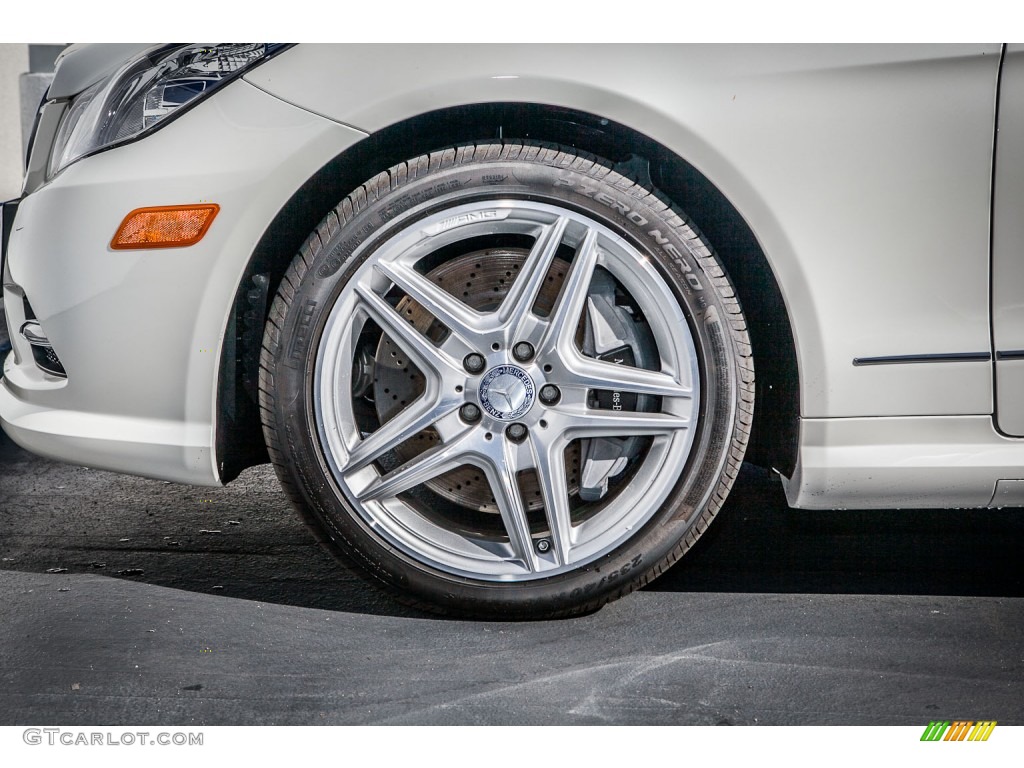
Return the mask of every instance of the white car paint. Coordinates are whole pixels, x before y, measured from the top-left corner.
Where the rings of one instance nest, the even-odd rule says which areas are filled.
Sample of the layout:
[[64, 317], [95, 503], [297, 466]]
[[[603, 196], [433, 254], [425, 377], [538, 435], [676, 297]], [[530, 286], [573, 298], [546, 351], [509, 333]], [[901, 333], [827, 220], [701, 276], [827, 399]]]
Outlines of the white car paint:
[[[994, 426], [993, 364], [990, 360], [853, 366], [854, 358], [953, 353], [992, 353], [989, 301], [989, 215], [999, 46], [614, 47], [500, 46], [416, 47], [313, 46], [287, 50], [143, 139], [81, 159], [22, 200], [12, 236], [5, 280], [6, 309], [15, 347], [0, 383], [0, 422], [16, 441], [43, 455], [87, 465], [197, 484], [220, 483], [215, 444], [218, 365], [231, 303], [254, 248], [274, 215], [309, 177], [362, 138], [396, 122], [442, 107], [489, 101], [519, 101], [572, 107], [630, 126], [664, 145], [704, 173], [745, 217], [778, 279], [794, 329], [801, 380], [801, 430], [798, 467], [786, 487], [793, 506], [981, 506], [1003, 502], [1024, 470], [1024, 442], [1001, 436]], [[206, 239], [190, 249], [112, 252], [107, 245], [121, 218], [134, 207], [215, 200], [223, 209]], [[25, 291], [70, 375], [64, 382], [40, 374], [20, 336], [20, 292]], [[1013, 48], [1006, 69], [1019, 93], [1021, 53]], [[1024, 412], [1020, 396], [1009, 397], [1005, 407]], [[1014, 313], [1019, 292], [998, 304]]]
[[[291, 106], [240, 80], [174, 123], [171, 130], [76, 163], [21, 203], [10, 245], [9, 278], [18, 288], [6, 288], [9, 328], [17, 330], [25, 318], [13, 292], [24, 290], [70, 375], [58, 382], [35, 368], [26, 342], [13, 332], [14, 353], [6, 360], [0, 390], [0, 421], [15, 441], [40, 454], [87, 465], [203, 485], [220, 484], [214, 448], [214, 415], [219, 356], [229, 310], [242, 272], [269, 219], [311, 174], [363, 134]], [[216, 201], [222, 208], [208, 236], [195, 247], [159, 251], [113, 251], [108, 244], [125, 213], [138, 207], [184, 202]]]

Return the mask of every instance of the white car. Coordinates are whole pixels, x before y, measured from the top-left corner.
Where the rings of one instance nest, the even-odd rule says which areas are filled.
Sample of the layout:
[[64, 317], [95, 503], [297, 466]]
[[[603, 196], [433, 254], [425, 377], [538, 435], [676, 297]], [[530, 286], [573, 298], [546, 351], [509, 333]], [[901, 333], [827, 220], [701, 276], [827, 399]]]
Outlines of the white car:
[[324, 543], [380, 586], [436, 611], [478, 616], [549, 617], [589, 611], [650, 581], [686, 552], [721, 508], [744, 458], [777, 468], [794, 508], [981, 507], [1024, 504], [1024, 48], [1018, 46], [413, 46], [198, 44], [74, 46], [63, 55], [36, 122], [23, 195], [4, 206], [3, 291], [13, 345], [0, 382], [0, 423], [16, 442], [41, 456], [196, 485], [221, 485], [268, 456], [300, 514]]

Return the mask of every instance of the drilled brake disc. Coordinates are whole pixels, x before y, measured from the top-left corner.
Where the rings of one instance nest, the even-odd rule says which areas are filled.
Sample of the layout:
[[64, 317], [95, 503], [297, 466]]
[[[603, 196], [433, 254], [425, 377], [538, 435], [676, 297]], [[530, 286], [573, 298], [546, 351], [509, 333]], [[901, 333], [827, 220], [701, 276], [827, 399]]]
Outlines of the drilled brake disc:
[[[528, 250], [505, 248], [477, 251], [454, 258], [428, 272], [427, 276], [438, 285], [473, 309], [486, 312], [495, 310], [505, 297], [527, 256]], [[399, 347], [386, 335], [381, 336], [376, 355], [373, 390], [377, 414], [382, 424], [394, 417], [400, 410], [418, 398], [424, 390], [424, 378]], [[497, 513], [494, 497], [483, 473], [475, 467], [465, 465], [426, 482], [427, 487], [444, 498], [469, 509]], [[446, 330], [424, 307], [406, 296], [397, 305], [398, 312], [420, 331], [436, 341], [444, 336]], [[546, 314], [553, 306], [569, 263], [555, 258], [534, 307], [541, 314]], [[409, 439], [395, 450], [399, 463], [406, 462], [436, 444], [440, 437], [432, 430], [426, 430]], [[540, 488], [535, 473], [527, 472], [519, 475], [520, 492], [531, 510], [543, 507]], [[570, 495], [579, 491], [580, 450], [578, 441], [574, 441], [566, 453], [567, 481]]]

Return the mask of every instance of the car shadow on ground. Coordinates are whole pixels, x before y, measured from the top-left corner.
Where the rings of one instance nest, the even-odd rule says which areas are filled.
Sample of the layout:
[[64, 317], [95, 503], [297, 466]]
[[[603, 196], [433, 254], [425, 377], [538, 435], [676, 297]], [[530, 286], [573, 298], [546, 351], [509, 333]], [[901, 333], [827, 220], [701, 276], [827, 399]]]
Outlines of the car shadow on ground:
[[[318, 546], [295, 517], [268, 467], [253, 468], [225, 489], [196, 488], [64, 465], [32, 456], [0, 436], [0, 569], [41, 573], [90, 573], [195, 592], [297, 606], [380, 615], [424, 616], [370, 587]], [[995, 596], [1024, 596], [1024, 517], [1021, 510], [798, 511], [787, 508], [782, 486], [770, 472], [747, 465], [715, 524], [686, 557], [646, 589], [659, 592], [791, 593]]]
[[819, 511], [788, 509], [781, 483], [766, 470], [746, 465], [721, 514], [691, 552], [648, 589], [663, 591], [980, 596], [1024, 597], [1024, 509]]

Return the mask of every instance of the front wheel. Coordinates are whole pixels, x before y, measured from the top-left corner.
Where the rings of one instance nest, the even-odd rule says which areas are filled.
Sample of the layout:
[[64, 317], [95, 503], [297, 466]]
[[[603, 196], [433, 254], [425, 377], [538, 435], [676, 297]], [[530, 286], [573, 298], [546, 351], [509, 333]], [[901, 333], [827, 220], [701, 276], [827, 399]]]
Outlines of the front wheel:
[[261, 400], [267, 442], [280, 478], [305, 519], [331, 548], [376, 583], [432, 610], [482, 617], [539, 618], [589, 611], [648, 582], [686, 552], [715, 515], [736, 476], [748, 435], [753, 398], [752, 360], [742, 312], [721, 266], [696, 229], [654, 193], [617, 174], [602, 161], [540, 146], [507, 143], [459, 147], [410, 160], [372, 179], [341, 202], [311, 235], [287, 272], [271, 310], [262, 357]]

